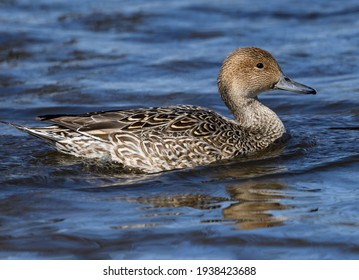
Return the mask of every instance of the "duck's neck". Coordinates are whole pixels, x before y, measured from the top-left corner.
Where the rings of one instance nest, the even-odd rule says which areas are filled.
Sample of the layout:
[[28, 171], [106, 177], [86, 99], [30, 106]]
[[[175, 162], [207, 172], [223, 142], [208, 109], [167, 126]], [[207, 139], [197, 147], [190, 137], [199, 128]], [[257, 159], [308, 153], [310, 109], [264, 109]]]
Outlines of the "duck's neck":
[[270, 109], [261, 103], [259, 101], [257, 98], [245, 98], [241, 99], [237, 99], [229, 104], [229, 108], [235, 117], [237, 123], [243, 128], [251, 135], [257, 139], [269, 144], [281, 137], [282, 137], [285, 132], [284, 126], [282, 122], [276, 114]]

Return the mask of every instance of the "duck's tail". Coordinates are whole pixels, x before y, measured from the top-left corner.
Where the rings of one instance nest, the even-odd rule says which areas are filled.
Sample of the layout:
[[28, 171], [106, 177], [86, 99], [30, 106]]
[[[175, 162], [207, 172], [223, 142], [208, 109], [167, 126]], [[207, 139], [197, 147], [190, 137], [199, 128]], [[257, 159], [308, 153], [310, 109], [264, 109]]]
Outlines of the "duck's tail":
[[63, 139], [61, 138], [63, 137], [58, 137], [61, 136], [53, 131], [58, 130], [58, 128], [56, 125], [54, 126], [38, 128], [33, 128], [20, 125], [0, 120], [0, 123], [14, 127], [19, 130], [27, 133], [43, 140], [44, 140], [50, 144], [53, 144]]

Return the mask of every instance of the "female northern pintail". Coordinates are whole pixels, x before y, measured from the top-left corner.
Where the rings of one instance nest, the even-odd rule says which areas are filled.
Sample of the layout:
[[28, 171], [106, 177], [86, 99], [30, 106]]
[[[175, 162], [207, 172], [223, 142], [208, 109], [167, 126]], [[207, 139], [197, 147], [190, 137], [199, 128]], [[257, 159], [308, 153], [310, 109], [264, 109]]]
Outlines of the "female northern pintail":
[[285, 129], [282, 122], [274, 112], [262, 104], [257, 97], [260, 93], [274, 89], [288, 90], [299, 93], [312, 94], [317, 93], [314, 89], [291, 80], [283, 74], [280, 67], [271, 54], [264, 50], [257, 48], [239, 48], [232, 52], [225, 60], [221, 68], [217, 82], [220, 95], [234, 116], [234, 120], [222, 116], [208, 109], [189, 105], [122, 110], [90, 113], [79, 115], [50, 115], [40, 116], [39, 119], [53, 123], [55, 125], [39, 128], [31, 128], [4, 122], [30, 134], [45, 140], [56, 147], [59, 151], [79, 157], [109, 160], [118, 163], [127, 168], [150, 173], [180, 168], [188, 168], [242, 155], [249, 155], [264, 149], [268, 147], [285, 134]]

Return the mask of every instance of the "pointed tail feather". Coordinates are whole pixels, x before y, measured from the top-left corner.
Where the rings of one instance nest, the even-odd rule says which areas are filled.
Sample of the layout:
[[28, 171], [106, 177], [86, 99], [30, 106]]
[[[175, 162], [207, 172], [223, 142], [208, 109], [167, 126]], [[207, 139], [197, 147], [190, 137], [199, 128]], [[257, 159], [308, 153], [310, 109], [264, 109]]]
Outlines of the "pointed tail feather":
[[14, 127], [19, 130], [27, 133], [43, 140], [52, 144], [55, 142], [57, 142], [62, 139], [60, 139], [53, 134], [48, 132], [49, 128], [47, 126], [47, 131], [45, 127], [43, 128], [31, 128], [24, 126], [0, 120], [0, 123]]
[[17, 129], [22, 131], [26, 131], [27, 127], [23, 126], [8, 122], [4, 121], [1, 121], [0, 119], [0, 123], [4, 123], [3, 124], [11, 126], [17, 128]]

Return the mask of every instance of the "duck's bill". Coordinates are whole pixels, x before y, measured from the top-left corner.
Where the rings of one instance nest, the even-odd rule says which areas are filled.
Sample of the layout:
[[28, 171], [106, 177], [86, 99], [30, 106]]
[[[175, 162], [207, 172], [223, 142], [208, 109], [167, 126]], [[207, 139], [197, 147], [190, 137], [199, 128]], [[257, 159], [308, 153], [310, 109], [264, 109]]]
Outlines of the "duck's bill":
[[312, 88], [294, 81], [282, 74], [278, 82], [274, 85], [274, 89], [285, 90], [303, 94], [316, 94], [316, 90]]

